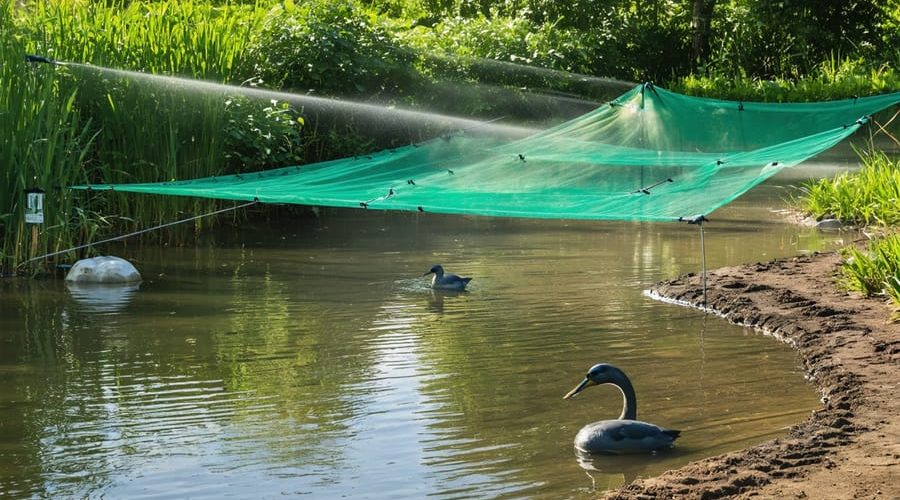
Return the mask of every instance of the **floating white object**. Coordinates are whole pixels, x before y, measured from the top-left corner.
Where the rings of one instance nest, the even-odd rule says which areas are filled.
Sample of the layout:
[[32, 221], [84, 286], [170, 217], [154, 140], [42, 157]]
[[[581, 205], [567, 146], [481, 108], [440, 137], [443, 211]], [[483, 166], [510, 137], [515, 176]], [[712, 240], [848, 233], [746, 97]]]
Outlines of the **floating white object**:
[[124, 259], [112, 256], [100, 256], [92, 258], [83, 259], [76, 262], [69, 271], [65, 279], [66, 281], [84, 283], [131, 283], [143, 281], [141, 275], [131, 263]]

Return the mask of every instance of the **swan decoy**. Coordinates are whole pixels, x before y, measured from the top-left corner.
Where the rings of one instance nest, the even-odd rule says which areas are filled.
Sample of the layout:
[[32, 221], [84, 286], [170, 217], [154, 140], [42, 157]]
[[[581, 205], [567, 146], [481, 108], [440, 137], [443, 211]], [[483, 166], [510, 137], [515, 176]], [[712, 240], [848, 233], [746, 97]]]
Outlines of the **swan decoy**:
[[675, 439], [680, 436], [680, 431], [665, 429], [652, 424], [636, 420], [636, 397], [634, 389], [630, 381], [623, 371], [610, 364], [600, 363], [591, 367], [583, 381], [562, 398], [568, 400], [589, 386], [607, 384], [617, 386], [622, 393], [624, 401], [623, 410], [618, 419], [598, 421], [584, 426], [575, 436], [575, 447], [583, 452], [613, 454], [652, 452], [658, 450], [672, 447]]
[[440, 265], [434, 265], [429, 271], [423, 274], [423, 276], [427, 276], [429, 274], [434, 274], [431, 285], [432, 289], [447, 290], [451, 290], [460, 291], [464, 290], [472, 278], [464, 278], [454, 274], [445, 274], [443, 267]]

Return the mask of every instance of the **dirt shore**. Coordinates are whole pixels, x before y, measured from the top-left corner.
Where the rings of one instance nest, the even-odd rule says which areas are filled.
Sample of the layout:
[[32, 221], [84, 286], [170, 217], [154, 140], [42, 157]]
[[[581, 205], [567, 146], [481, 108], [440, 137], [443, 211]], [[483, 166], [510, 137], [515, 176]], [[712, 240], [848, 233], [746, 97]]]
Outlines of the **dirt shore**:
[[[808, 377], [822, 395], [823, 407], [803, 422], [791, 427], [789, 435], [751, 448], [702, 460], [654, 478], [639, 480], [608, 494], [606, 498], [627, 499], [672, 498], [800, 498], [827, 499], [900, 498], [900, 324], [889, 323], [890, 309], [882, 300], [855, 297], [839, 290], [833, 283], [840, 256], [829, 253], [719, 269], [708, 273], [707, 293], [709, 309], [734, 323], [757, 328], [796, 347]], [[697, 275], [687, 275], [654, 286], [651, 293], [698, 307], [703, 299], [701, 278]]]

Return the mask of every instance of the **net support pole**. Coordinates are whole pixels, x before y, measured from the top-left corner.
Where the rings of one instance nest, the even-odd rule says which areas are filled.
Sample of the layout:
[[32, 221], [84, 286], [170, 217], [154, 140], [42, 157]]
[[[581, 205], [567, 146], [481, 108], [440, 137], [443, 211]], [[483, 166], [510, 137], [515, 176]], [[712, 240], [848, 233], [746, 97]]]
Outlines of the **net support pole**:
[[698, 223], [700, 234], [701, 261], [702, 275], [703, 303], [703, 307], [707, 307], [708, 303], [707, 300], [707, 279], [706, 256], [704, 234], [704, 230], [703, 226], [702, 221]]
[[700, 236], [701, 266], [701, 276], [703, 300], [702, 304], [705, 309], [708, 305], [707, 296], [707, 279], [706, 256], [703, 223], [709, 220], [702, 214], [701, 214], [690, 217], [679, 217], [677, 221], [681, 221], [699, 226]]

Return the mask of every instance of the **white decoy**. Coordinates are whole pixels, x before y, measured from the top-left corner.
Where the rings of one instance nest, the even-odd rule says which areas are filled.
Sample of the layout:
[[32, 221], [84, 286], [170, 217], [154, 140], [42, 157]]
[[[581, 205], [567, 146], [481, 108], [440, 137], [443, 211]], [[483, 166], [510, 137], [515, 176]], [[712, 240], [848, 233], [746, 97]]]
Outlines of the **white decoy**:
[[575, 436], [575, 447], [579, 450], [590, 453], [622, 454], [627, 453], [644, 453], [672, 447], [675, 439], [680, 436], [680, 431], [665, 429], [652, 424], [636, 420], [636, 397], [634, 389], [628, 377], [617, 367], [603, 363], [592, 366], [583, 381], [562, 398], [567, 399], [571, 398], [586, 388], [595, 385], [609, 384], [618, 387], [622, 393], [624, 401], [623, 410], [619, 418], [615, 420], [603, 420], [586, 425]]
[[429, 271], [423, 274], [423, 276], [434, 273], [431, 284], [432, 289], [461, 291], [465, 289], [467, 285], [472, 279], [467, 277], [464, 278], [454, 274], [445, 274], [443, 267], [440, 265], [434, 265]]

